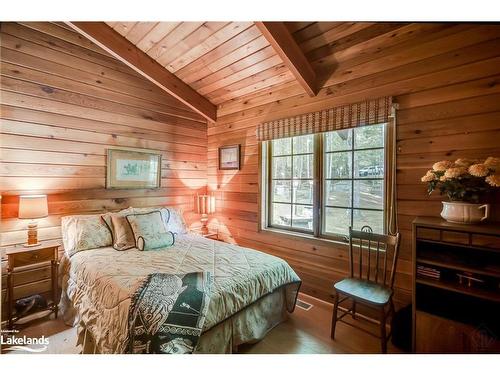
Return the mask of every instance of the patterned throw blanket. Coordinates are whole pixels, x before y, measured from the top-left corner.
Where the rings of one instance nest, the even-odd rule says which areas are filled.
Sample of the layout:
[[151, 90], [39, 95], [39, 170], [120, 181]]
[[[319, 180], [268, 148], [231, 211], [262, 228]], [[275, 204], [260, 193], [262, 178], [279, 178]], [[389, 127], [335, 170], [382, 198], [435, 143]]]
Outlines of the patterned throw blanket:
[[128, 318], [129, 326], [128, 353], [148, 353], [179, 354], [192, 353], [195, 349], [201, 335], [210, 299], [209, 294], [212, 279], [210, 273], [204, 272], [197, 272], [180, 275], [160, 273], [156, 273], [149, 275], [133, 296]]

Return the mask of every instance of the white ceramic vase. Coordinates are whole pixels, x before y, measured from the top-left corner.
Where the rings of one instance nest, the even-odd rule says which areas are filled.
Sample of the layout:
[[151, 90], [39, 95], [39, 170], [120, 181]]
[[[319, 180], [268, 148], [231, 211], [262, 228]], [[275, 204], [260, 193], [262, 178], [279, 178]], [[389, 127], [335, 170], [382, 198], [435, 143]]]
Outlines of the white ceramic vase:
[[478, 223], [485, 220], [489, 217], [490, 209], [490, 204], [476, 204], [461, 202], [446, 202], [442, 201], [443, 207], [441, 214], [441, 217], [447, 221], [452, 223], [469, 224]]

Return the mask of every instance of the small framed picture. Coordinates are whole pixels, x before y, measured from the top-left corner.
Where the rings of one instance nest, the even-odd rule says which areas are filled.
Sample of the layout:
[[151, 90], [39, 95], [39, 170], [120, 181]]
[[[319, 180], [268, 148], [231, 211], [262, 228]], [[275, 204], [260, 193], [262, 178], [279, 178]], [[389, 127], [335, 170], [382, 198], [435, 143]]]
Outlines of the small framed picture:
[[120, 149], [107, 149], [107, 158], [106, 189], [146, 189], [159, 188], [161, 183], [161, 154], [149, 152], [135, 151]]
[[240, 144], [237, 145], [224, 146], [219, 148], [219, 170], [240, 170]]

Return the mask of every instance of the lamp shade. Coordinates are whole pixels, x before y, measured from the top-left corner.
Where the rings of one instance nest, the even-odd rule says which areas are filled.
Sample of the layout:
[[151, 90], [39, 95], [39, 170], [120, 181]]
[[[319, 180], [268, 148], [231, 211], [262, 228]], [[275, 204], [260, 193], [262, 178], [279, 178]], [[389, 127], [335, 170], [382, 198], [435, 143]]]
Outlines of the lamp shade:
[[42, 218], [48, 216], [47, 195], [27, 195], [25, 196], [20, 196], [18, 218], [23, 219], [33, 219]]
[[195, 208], [197, 213], [200, 214], [210, 214], [215, 212], [215, 196], [211, 195], [198, 195], [196, 200], [195, 203]]

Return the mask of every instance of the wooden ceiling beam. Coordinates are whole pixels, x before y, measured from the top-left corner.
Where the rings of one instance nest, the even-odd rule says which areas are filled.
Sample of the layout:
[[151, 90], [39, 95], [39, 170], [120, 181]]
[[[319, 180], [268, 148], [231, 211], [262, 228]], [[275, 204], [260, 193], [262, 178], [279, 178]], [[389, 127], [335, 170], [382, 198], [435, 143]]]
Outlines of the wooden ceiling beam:
[[129, 41], [103, 22], [65, 22], [75, 30], [93, 42], [137, 72], [186, 105], [207, 119], [212, 122], [216, 122], [216, 106], [203, 96], [197, 92], [187, 84], [159, 64]]
[[300, 84], [311, 97], [315, 96], [317, 92], [317, 81], [316, 74], [314, 70], [304, 54], [283, 22], [255, 22], [256, 25], [267, 40], [282, 59], [285, 64], [290, 70]]

